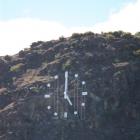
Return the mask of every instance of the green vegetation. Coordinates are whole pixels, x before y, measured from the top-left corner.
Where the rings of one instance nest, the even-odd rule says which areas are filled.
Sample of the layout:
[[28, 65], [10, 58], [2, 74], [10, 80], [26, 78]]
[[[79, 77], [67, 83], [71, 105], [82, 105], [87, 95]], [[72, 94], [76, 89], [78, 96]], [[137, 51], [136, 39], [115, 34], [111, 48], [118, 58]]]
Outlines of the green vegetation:
[[7, 55], [3, 58], [6, 59], [4, 60], [11, 61], [11, 56]]
[[102, 33], [104, 36], [110, 39], [118, 38], [122, 38], [129, 39], [133, 37], [133, 35], [132, 34], [128, 32], [118, 31], [113, 31], [115, 32]]
[[61, 54], [59, 53], [58, 52], [55, 56], [55, 60], [56, 59], [60, 58]]
[[117, 76], [121, 75], [123, 71], [119, 71], [115, 72], [113, 76]]
[[20, 64], [17, 64], [11, 67], [10, 70], [12, 72], [17, 72], [21, 71], [24, 65], [23, 63], [18, 63]]
[[19, 57], [24, 57], [25, 55], [25, 53], [22, 49], [19, 53]]
[[125, 33], [122, 31], [116, 31], [112, 32], [112, 35], [114, 35], [114, 37], [118, 38], [123, 37], [121, 36]]
[[83, 36], [89, 36], [94, 35], [94, 33], [90, 31], [83, 33], [73, 33], [71, 37], [72, 38], [79, 38]]
[[135, 51], [132, 53], [135, 55], [140, 55], [140, 49], [139, 49]]
[[109, 40], [115, 39], [115, 37], [112, 33], [108, 32], [110, 33], [104, 33], [105, 37]]
[[72, 38], [79, 38], [84, 34], [77, 33], [73, 33], [71, 37]]
[[117, 58], [115, 58], [114, 61], [116, 63], [120, 62], [121, 61]]
[[67, 39], [63, 37], [65, 36], [62, 36], [60, 37], [59, 38], [60, 41], [65, 41]]
[[41, 92], [40, 91], [40, 89], [36, 87], [32, 87], [31, 91], [37, 93]]
[[44, 43], [43, 41], [39, 41], [37, 42], [33, 42], [31, 45], [31, 49], [36, 49], [36, 47]]
[[86, 32], [82, 35], [91, 36], [89, 35], [94, 35], [94, 33], [90, 31]]
[[131, 33], [127, 32], [128, 33], [123, 33], [122, 37], [126, 39], [130, 39], [134, 37], [133, 36]]
[[136, 32], [135, 35], [136, 37], [140, 38], [140, 32]]
[[66, 70], [70, 69], [72, 61], [69, 59], [62, 65], [62, 69], [65, 70]]

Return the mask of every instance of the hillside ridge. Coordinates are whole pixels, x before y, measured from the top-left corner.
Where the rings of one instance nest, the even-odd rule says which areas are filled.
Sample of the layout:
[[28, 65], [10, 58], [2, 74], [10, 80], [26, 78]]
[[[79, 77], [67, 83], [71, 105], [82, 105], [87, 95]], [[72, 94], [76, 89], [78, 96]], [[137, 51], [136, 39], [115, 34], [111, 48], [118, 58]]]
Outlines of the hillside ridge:
[[[136, 140], [140, 139], [139, 131], [140, 133], [140, 93], [139, 95], [140, 87], [140, 38], [131, 34], [120, 31], [98, 34], [90, 32], [82, 34], [74, 33], [71, 37], [67, 38], [61, 37], [57, 40], [47, 41], [48, 42], [41, 41], [35, 42], [31, 44], [30, 48], [26, 48], [13, 56], [6, 55], [0, 57], [0, 140], [78, 140], [84, 140], [88, 138], [88, 140], [106, 140], [104, 139], [113, 140]], [[54, 120], [51, 115], [51, 112], [47, 111], [46, 106], [48, 102], [43, 98], [43, 95], [46, 91], [46, 85], [50, 82], [54, 83], [53, 76], [58, 75], [61, 77], [60, 82], [60, 86], [63, 91], [64, 87], [64, 74], [67, 70], [72, 77], [77, 72], [82, 80], [86, 81], [88, 93], [89, 93], [86, 103], [86, 119], [84, 120], [75, 119], [69, 120]], [[70, 83], [75, 82], [70, 79]], [[71, 88], [69, 92], [73, 92]]]

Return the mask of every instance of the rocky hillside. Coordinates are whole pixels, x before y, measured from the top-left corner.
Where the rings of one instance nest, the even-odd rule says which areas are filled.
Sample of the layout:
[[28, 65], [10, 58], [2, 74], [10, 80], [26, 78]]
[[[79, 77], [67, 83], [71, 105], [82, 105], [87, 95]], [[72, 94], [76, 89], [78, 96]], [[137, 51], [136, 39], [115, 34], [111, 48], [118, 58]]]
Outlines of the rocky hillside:
[[[54, 40], [46, 42], [39, 41], [32, 43], [31, 47], [23, 50], [13, 56], [6, 56], [0, 57], [0, 140], [140, 140], [140, 38], [124, 32], [115, 32], [96, 34], [90, 32], [83, 34], [74, 34], [68, 38], [60, 37], [59, 40]], [[46, 109], [47, 101], [42, 96], [46, 89], [40, 87], [44, 87], [49, 81], [53, 82], [53, 76], [57, 74], [63, 77], [64, 73], [67, 69], [71, 75], [78, 73], [81, 79], [84, 79], [87, 83], [88, 94], [86, 105], [86, 120], [74, 119], [67, 120], [59, 119], [53, 119], [50, 112]], [[63, 88], [63, 83], [64, 82], [60, 83]]]

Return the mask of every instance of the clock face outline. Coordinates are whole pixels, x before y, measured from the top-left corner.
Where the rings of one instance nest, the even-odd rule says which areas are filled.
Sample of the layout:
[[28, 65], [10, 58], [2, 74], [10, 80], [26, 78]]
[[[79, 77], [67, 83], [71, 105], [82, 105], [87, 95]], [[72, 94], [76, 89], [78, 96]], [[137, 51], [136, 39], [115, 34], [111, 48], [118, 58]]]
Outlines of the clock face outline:
[[47, 85], [47, 94], [44, 95], [44, 99], [45, 97], [47, 104], [48, 102], [47, 109], [53, 112], [53, 114], [52, 114], [55, 119], [73, 119], [77, 118], [78, 119], [85, 120], [86, 118], [86, 97], [88, 94], [88, 92], [86, 90], [86, 82], [84, 81], [80, 81], [79, 79], [79, 75], [77, 74], [74, 75], [74, 79], [71, 88], [69, 85], [69, 74], [67, 70], [64, 77], [65, 77], [63, 86], [60, 86], [59, 80], [59, 76], [57, 75], [54, 76], [53, 84], [49, 83]]

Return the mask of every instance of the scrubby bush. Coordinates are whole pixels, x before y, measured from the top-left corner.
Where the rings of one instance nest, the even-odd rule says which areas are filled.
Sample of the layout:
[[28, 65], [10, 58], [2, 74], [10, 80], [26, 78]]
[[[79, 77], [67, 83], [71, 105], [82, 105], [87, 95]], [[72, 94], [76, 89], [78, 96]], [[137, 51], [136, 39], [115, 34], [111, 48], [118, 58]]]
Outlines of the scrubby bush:
[[30, 49], [35, 49], [35, 48], [45, 42], [41, 41], [37, 41], [39, 42], [33, 42], [30, 47], [32, 48]]
[[135, 55], [139, 55], [140, 57], [140, 49], [139, 49], [135, 51], [133, 51], [134, 56]]
[[114, 37], [118, 38], [123, 37], [121, 36], [125, 33], [122, 31], [116, 31], [112, 32], [112, 35], [114, 35]]
[[109, 40], [115, 39], [115, 36], [111, 33], [113, 32], [108, 32], [110, 33], [104, 33], [104, 36]]
[[133, 37], [133, 35], [132, 34], [128, 32], [118, 31], [113, 31], [115, 32], [102, 33], [104, 36], [110, 39], [117, 38], [122, 38], [129, 39]]
[[18, 63], [20, 64], [17, 64], [11, 67], [10, 70], [12, 72], [16, 72], [16, 73], [21, 71], [22, 69], [23, 71], [24, 64], [22, 63]]
[[72, 61], [69, 59], [62, 65], [62, 69], [65, 70], [66, 70], [70, 69]]
[[94, 33], [90, 31], [86, 32], [83, 34], [89, 36], [94, 35]]
[[140, 38], [140, 32], [136, 32], [135, 35], [136, 37]]
[[57, 59], [61, 57], [61, 53], [58, 53], [55, 55], [55, 59]]
[[65, 36], [62, 36], [60, 37], [59, 38], [60, 41], [65, 41], [67, 39], [63, 37]]
[[84, 34], [77, 33], [73, 33], [71, 37], [72, 38], [79, 38]]
[[130, 39], [133, 38], [132, 34], [128, 32], [124, 33], [123, 33], [121, 37], [126, 39]]
[[37, 51], [33, 51], [35, 52], [29, 53], [26, 55], [26, 63], [25, 61], [27, 68], [34, 68], [38, 67], [42, 64], [43, 58], [42, 54]]
[[25, 56], [25, 52], [22, 50], [21, 50], [18, 55], [20, 56], [18, 57], [24, 57]]
[[40, 93], [40, 89], [36, 87], [32, 87], [31, 90], [32, 92], [36, 93]]
[[3, 58], [6, 59], [4, 60], [11, 61], [11, 56], [7, 55]]

